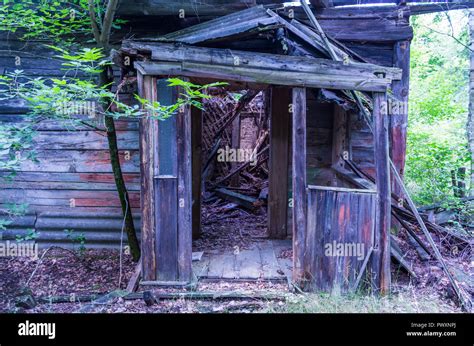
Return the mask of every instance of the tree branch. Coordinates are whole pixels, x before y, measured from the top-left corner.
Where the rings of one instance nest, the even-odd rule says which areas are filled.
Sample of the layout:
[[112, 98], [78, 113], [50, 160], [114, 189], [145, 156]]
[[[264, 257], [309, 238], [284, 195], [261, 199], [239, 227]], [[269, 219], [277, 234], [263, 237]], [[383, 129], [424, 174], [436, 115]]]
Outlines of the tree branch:
[[99, 43], [103, 45], [104, 48], [108, 46], [109, 42], [109, 37], [114, 19], [116, 11], [118, 6], [119, 0], [109, 0], [107, 4], [107, 6], [103, 21], [102, 30]]
[[100, 30], [97, 23], [97, 20], [94, 7], [94, 0], [88, 0], [89, 16], [91, 20], [92, 31], [96, 42], [100, 44], [101, 35]]
[[459, 39], [456, 37], [455, 37], [453, 33], [447, 33], [436, 30], [428, 26], [427, 26], [420, 24], [420, 26], [424, 27], [430, 30], [435, 33], [449, 37], [456, 41], [459, 44], [467, 49], [471, 52], [473, 52], [473, 51], [469, 46], [464, 43]]

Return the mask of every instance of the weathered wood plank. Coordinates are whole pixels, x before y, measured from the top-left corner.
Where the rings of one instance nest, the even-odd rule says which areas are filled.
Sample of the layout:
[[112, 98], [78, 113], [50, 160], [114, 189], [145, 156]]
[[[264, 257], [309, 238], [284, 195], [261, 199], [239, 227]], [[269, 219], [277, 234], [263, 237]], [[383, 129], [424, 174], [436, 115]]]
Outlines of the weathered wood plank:
[[391, 208], [390, 172], [389, 163], [389, 147], [388, 128], [387, 99], [386, 94], [378, 93], [374, 93], [373, 109], [375, 148], [375, 161], [377, 192], [377, 196], [375, 248], [372, 260], [372, 273], [373, 277], [372, 281], [377, 291], [381, 294], [389, 294], [391, 281], [390, 272], [390, 230]]
[[272, 240], [272, 246], [274, 250], [275, 255], [280, 268], [284, 273], [285, 276], [290, 279], [292, 275], [292, 258], [282, 258], [282, 252], [291, 250], [292, 246], [292, 241], [288, 239], [286, 240]]
[[[24, 172], [47, 172], [92, 173], [112, 173], [109, 150], [41, 150], [37, 152], [37, 158], [38, 162], [33, 162], [29, 160], [22, 161], [18, 170]], [[139, 171], [139, 154], [138, 150], [120, 150], [119, 155], [123, 173], [135, 173]]]
[[288, 178], [290, 122], [291, 89], [285, 88], [272, 87], [271, 92], [271, 107], [270, 130], [270, 147], [269, 162], [270, 166], [268, 208], [268, 230], [270, 238], [285, 238], [287, 235], [287, 217], [288, 195]]
[[293, 205], [293, 281], [299, 285], [304, 279], [304, 260], [306, 227], [306, 216], [307, 212], [306, 205], [306, 88], [293, 88], [292, 105], [292, 169]]
[[308, 189], [308, 217], [305, 259], [305, 273], [307, 282], [304, 288], [308, 290], [324, 291], [337, 294], [350, 292], [352, 289], [372, 242], [371, 238], [375, 224], [374, 216], [376, 192], [360, 192], [348, 190], [335, 190], [329, 189]]
[[[324, 31], [328, 33], [333, 38], [340, 41], [377, 42], [394, 42], [394, 41], [411, 39], [413, 36], [413, 31], [406, 19], [398, 20], [388, 20], [384, 18], [377, 20], [355, 19], [350, 21], [350, 28], [345, 22], [345, 20], [332, 20], [320, 21]], [[341, 27], [346, 29], [340, 30]]]
[[[115, 207], [119, 205], [118, 195], [116, 191], [98, 191], [76, 190], [43, 190], [21, 189], [9, 189], [0, 195], [0, 203], [27, 203], [33, 206], [44, 205], [61, 206], [73, 208], [80, 207]], [[137, 208], [140, 204], [140, 196], [138, 192], [130, 192], [130, 198], [131, 208]]]
[[[44, 120], [34, 124], [34, 129], [42, 133], [43, 136], [47, 136], [49, 131], [55, 131], [57, 135], [62, 135], [66, 132], [79, 131], [92, 131], [91, 127], [86, 125], [71, 121], [72, 122], [64, 121], [59, 122], [55, 120]], [[130, 131], [137, 137], [136, 141], [138, 141], [138, 133], [137, 133], [139, 124], [137, 119], [122, 118], [122, 119], [115, 120], [115, 126], [118, 133], [118, 137], [119, 143], [123, 136], [127, 136], [123, 131]], [[27, 124], [31, 119], [25, 114], [0, 114], [0, 123], [9, 123], [19, 125]], [[104, 128], [104, 124], [103, 119], [97, 119], [93, 121], [86, 116], [77, 115], [77, 119], [82, 120], [86, 123], [101, 129]]]
[[[7, 175], [0, 173], [0, 189], [4, 189], [6, 190], [13, 189], [36, 190], [92, 190], [100, 192], [101, 191], [116, 191], [116, 185], [112, 182], [94, 182], [93, 180], [85, 181], [87, 180], [77, 181], [73, 180], [74, 178], [66, 177], [64, 180], [62, 176], [56, 179], [63, 181], [55, 181], [53, 177], [49, 176], [50, 174], [39, 172], [33, 172], [29, 174], [36, 175], [34, 178], [24, 178], [24, 175], [16, 176], [13, 181], [1, 179]], [[136, 182], [127, 182], [126, 185], [128, 191], [140, 191], [140, 183]], [[58, 174], [67, 176], [71, 175], [76, 176], [80, 174], [74, 173], [55, 173]], [[139, 179], [138, 173], [134, 181]], [[103, 180], [110, 178], [110, 175]]]
[[[153, 164], [154, 160], [155, 132], [152, 130], [154, 120], [148, 117], [143, 117], [140, 121], [140, 160], [141, 182], [141, 200], [142, 222], [141, 256], [142, 260], [142, 276], [143, 280], [156, 280], [156, 244], [155, 240], [156, 236], [155, 226], [155, 197], [154, 168]], [[139, 95], [143, 98], [151, 100], [156, 100], [156, 90], [154, 78], [138, 74], [137, 79]]]
[[202, 257], [200, 261], [194, 262], [192, 262], [193, 272], [198, 278], [203, 277], [207, 277], [208, 275], [209, 266], [210, 262], [210, 257], [209, 253], [205, 252]]
[[262, 272], [262, 266], [258, 247], [256, 246], [250, 249], [240, 250], [240, 252], [235, 255], [235, 259], [238, 264], [239, 272], [238, 274], [240, 279], [260, 279]]
[[177, 204], [178, 186], [177, 178], [155, 178], [155, 197], [156, 209], [155, 213], [156, 233], [156, 276], [158, 281], [177, 281], [178, 277], [178, 222], [178, 206]]
[[[351, 62], [346, 65], [340, 62], [330, 61], [332, 60], [297, 56], [287, 56], [264, 53], [250, 52], [235, 50], [231, 52], [227, 50], [215, 48], [205, 48], [190, 46], [180, 46], [164, 43], [145, 41], [125, 41], [122, 46], [126, 49], [135, 49], [139, 51], [149, 51], [152, 55], [152, 59], [158, 61], [177, 62], [181, 62], [185, 61], [203, 64], [209, 64], [227, 66], [233, 67], [241, 65], [254, 68], [267, 67], [276, 70], [282, 70], [296, 72], [305, 72], [315, 74], [327, 73], [330, 74], [337, 74], [344, 73], [349, 76], [373, 76], [381, 74], [387, 75], [387, 78], [397, 80], [401, 78], [401, 71], [396, 68], [356, 62]], [[239, 58], [236, 64], [235, 56]], [[324, 68], [325, 72], [320, 70]]]
[[275, 251], [270, 241], [266, 241], [261, 244], [258, 244], [261, 260], [263, 278], [267, 279], [270, 278], [276, 278], [281, 277], [285, 274], [281, 269], [276, 258]]
[[[72, 184], [76, 183], [93, 184], [97, 183], [110, 184], [114, 184], [114, 178], [112, 173], [74, 173], [70, 172], [66, 173], [61, 172], [57, 173], [53, 172], [46, 172], [38, 171], [36, 172], [18, 172], [14, 174], [14, 182], [29, 182], [33, 183], [38, 182], [50, 182], [52, 183], [57, 182], [61, 183], [63, 182]], [[124, 174], [124, 178], [125, 182], [133, 185], [140, 182], [140, 172], [135, 172], [133, 173], [128, 173]], [[0, 178], [5, 179], [5, 184], [8, 182], [7, 178], [11, 176], [11, 172], [0, 172]]]
[[[152, 75], [168, 75], [203, 78], [211, 80], [232, 81], [242, 83], [247, 83], [248, 88], [259, 88], [263, 84], [272, 84], [277, 85], [318, 88], [384, 92], [392, 81], [386, 78], [360, 75], [345, 75], [344, 72], [337, 74], [330, 74], [325, 67], [320, 67], [319, 74], [304, 72], [286, 71], [282, 69], [270, 69], [247, 67], [242, 65], [234, 66], [228, 66], [213, 64], [205, 64], [189, 62], [167, 63], [160, 63], [153, 62], [139, 62], [135, 63], [136, 68], [143, 74]], [[314, 65], [310, 60], [307, 64]]]
[[209, 260], [208, 269], [206, 276], [208, 278], [218, 279], [221, 278], [224, 270], [224, 258], [225, 254], [220, 254], [216, 255], [212, 254]]
[[[407, 135], [408, 119], [408, 106], [409, 84], [410, 62], [410, 41], [403, 41], [395, 43], [393, 52], [393, 65], [402, 70], [402, 79], [398, 81], [393, 81], [391, 97], [389, 100], [390, 138], [390, 152], [391, 158], [399, 174], [403, 177], [405, 165]], [[401, 196], [401, 189], [395, 181], [392, 181], [392, 190], [397, 196]]]
[[[33, 144], [37, 150], [104, 150], [108, 149], [108, 144], [106, 134], [104, 133], [92, 131], [41, 131], [34, 137]], [[130, 131], [117, 131], [117, 138], [120, 151], [121, 150], [138, 150], [138, 133]]]
[[232, 253], [228, 253], [223, 255], [222, 268], [222, 278], [225, 279], [234, 279], [238, 278], [238, 274], [235, 270], [235, 266], [236, 256]]
[[[178, 180], [177, 191], [178, 214], [177, 215], [177, 240], [178, 262], [178, 275], [179, 281], [190, 281], [192, 277], [192, 205], [193, 201], [192, 192], [192, 158], [191, 115], [191, 106], [187, 106], [181, 107], [176, 116], [176, 152]], [[175, 103], [180, 94], [185, 92], [181, 89], [175, 89], [174, 98], [173, 102]]]
[[215, 193], [222, 198], [231, 202], [237, 203], [238, 204], [250, 210], [254, 210], [256, 208], [255, 203], [257, 200], [255, 198], [234, 192], [230, 190], [224, 188], [220, 188], [215, 190]]

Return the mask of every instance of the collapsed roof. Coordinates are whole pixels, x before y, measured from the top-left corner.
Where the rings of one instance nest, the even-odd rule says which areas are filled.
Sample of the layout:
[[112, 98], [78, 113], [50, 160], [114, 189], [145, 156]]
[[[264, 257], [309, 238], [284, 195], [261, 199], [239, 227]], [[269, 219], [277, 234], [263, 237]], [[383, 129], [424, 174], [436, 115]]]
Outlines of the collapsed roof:
[[[235, 41], [261, 37], [281, 42], [281, 54], [329, 58], [329, 53], [320, 35], [312, 28], [295, 19], [288, 18], [263, 6], [256, 6], [251, 8], [231, 14], [177, 31], [158, 38], [143, 39], [151, 42], [155, 41], [162, 42], [176, 42], [209, 47], [225, 47], [230, 43], [235, 43]], [[338, 42], [332, 40], [331, 46], [341, 60], [357, 55]], [[262, 51], [257, 47], [251, 47], [251, 51]], [[359, 62], [364, 60], [360, 57], [355, 57]]]
[[[263, 6], [257, 6], [155, 38], [124, 41], [121, 52], [129, 56], [146, 56], [135, 64], [142, 74], [167, 75], [177, 75], [193, 77], [201, 76], [216, 80], [228, 80], [253, 84], [268, 84], [302, 86], [325, 89], [372, 91], [386, 91], [393, 80], [401, 80], [401, 70], [394, 68], [370, 64], [339, 42], [331, 39], [330, 44], [339, 61], [332, 61], [321, 35], [312, 28], [295, 19], [289, 18]], [[322, 95], [341, 104], [345, 104], [351, 99], [350, 95], [343, 92], [327, 92], [323, 90]], [[235, 60], [236, 55], [241, 60], [237, 67]]]

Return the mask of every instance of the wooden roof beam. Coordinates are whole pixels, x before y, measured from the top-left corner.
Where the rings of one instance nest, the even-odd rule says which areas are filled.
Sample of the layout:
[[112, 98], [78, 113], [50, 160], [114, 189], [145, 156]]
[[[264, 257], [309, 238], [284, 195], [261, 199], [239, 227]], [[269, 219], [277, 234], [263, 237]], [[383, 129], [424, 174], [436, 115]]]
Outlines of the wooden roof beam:
[[136, 62], [135, 66], [143, 75], [181, 76], [222, 81], [230, 81], [259, 85], [263, 84], [349, 90], [372, 91], [386, 91], [393, 79], [400, 79], [401, 71], [397, 69], [362, 63], [354, 63], [346, 64], [325, 59], [248, 52], [224, 49], [181, 46], [171, 44], [152, 42], [128, 41], [124, 43], [125, 52], [130, 49], [139, 52], [151, 52], [151, 61]]

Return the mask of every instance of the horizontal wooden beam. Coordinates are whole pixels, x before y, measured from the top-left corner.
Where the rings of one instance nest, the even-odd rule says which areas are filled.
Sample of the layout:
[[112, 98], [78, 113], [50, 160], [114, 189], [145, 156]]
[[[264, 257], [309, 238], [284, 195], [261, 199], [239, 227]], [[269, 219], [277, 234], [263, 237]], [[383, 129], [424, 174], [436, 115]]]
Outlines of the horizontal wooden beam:
[[184, 62], [190, 65], [197, 64], [219, 65], [238, 68], [241, 67], [266, 69], [278, 71], [286, 71], [326, 75], [327, 74], [341, 74], [349, 76], [365, 77], [372, 78], [382, 74], [385, 78], [393, 80], [400, 80], [403, 72], [397, 68], [388, 67], [371, 64], [355, 62], [350, 62], [346, 64], [325, 59], [297, 56], [291, 56], [235, 50], [178, 45], [167, 43], [148, 41], [125, 41], [123, 45], [126, 51], [130, 49], [141, 52], [150, 53], [152, 62]]
[[346, 188], [330, 186], [322, 186], [308, 185], [307, 189], [312, 190], [320, 190], [329, 191], [342, 192], [363, 193], [375, 194], [377, 192], [376, 190], [364, 189]]
[[165, 64], [145, 62], [139, 62], [134, 65], [144, 75], [196, 77], [200, 77], [216, 81], [234, 81], [246, 83], [249, 88], [255, 88], [262, 84], [288, 86], [345, 90], [372, 91], [377, 91], [381, 92], [386, 91], [391, 82], [391, 79], [381, 78], [369, 78], [350, 76], [342, 74], [338, 75], [322, 74], [315, 75], [308, 73], [301, 73], [290, 71], [277, 71], [266, 69], [262, 69], [242, 67], [231, 67], [219, 65], [185, 63], [169, 63]]
[[250, 83], [308, 87], [315, 88], [342, 89], [366, 91], [385, 91], [392, 81], [400, 78], [401, 73], [400, 69], [388, 68], [370, 64], [334, 62], [327, 59], [320, 59], [305, 57], [276, 55], [272, 54], [225, 50], [223, 49], [195, 47], [188, 47], [156, 42], [137, 42], [129, 41], [124, 44], [124, 51], [131, 54], [134, 52], [151, 53], [152, 61], [135, 62], [135, 66], [143, 75], [180, 76], [204, 78], [222, 81], [234, 81]]

